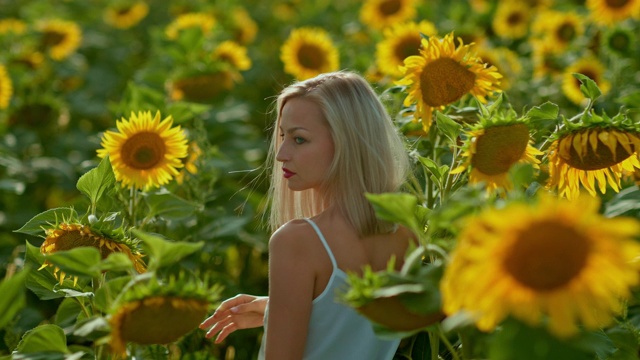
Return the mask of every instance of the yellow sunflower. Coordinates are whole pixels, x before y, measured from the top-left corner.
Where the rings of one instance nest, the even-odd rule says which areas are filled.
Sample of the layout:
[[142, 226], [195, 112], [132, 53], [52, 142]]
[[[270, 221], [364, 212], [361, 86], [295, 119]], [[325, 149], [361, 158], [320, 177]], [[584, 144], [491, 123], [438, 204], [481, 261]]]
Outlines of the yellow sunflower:
[[103, 136], [101, 144], [103, 148], [98, 150], [98, 157], [109, 156], [116, 178], [122, 185], [138, 189], [148, 189], [166, 184], [179, 173], [178, 169], [184, 166], [180, 159], [187, 156], [187, 140], [180, 126], [172, 127], [173, 120], [170, 115], [162, 121], [159, 110], [153, 118], [150, 111], [144, 112], [140, 111], [137, 115], [132, 112], [129, 120], [123, 118], [117, 122], [118, 132], [106, 131]]
[[553, 335], [566, 337], [576, 334], [579, 325], [589, 330], [596, 330], [609, 324], [623, 308], [622, 302], [630, 296], [630, 288], [638, 283], [639, 277], [637, 258], [640, 254], [640, 246], [633, 239], [640, 231], [640, 222], [632, 218], [606, 218], [598, 213], [599, 199], [586, 196], [570, 201], [544, 194], [535, 204], [512, 203], [500, 208], [488, 208], [466, 221], [441, 282], [441, 288], [444, 312], [449, 315], [462, 311], [468, 312], [474, 319], [478, 329], [491, 332], [505, 317], [512, 316], [532, 326], [545, 324]]
[[19, 19], [11, 18], [0, 19], [0, 35], [11, 33], [18, 35], [26, 32], [27, 28], [27, 24]]
[[6, 70], [5, 66], [0, 64], [0, 109], [6, 109], [10, 102], [11, 98], [13, 94], [13, 87], [11, 79], [7, 71]]
[[194, 175], [198, 173], [198, 169], [196, 165], [198, 160], [202, 154], [202, 150], [195, 141], [189, 143], [188, 153], [188, 157], [182, 159], [184, 166], [176, 178], [176, 182], [179, 184], [183, 184], [186, 173], [189, 173]]
[[499, 1], [495, 14], [492, 21], [492, 28], [496, 35], [503, 38], [512, 39], [517, 39], [525, 37], [529, 31], [529, 25], [531, 18], [532, 11], [531, 7], [524, 2], [516, 1]]
[[[118, 239], [106, 236], [95, 231], [86, 225], [62, 222], [54, 227], [46, 230], [46, 238], [40, 247], [40, 252], [45, 255], [61, 251], [69, 250], [80, 247], [95, 247], [100, 251], [102, 259], [106, 259], [111, 253], [123, 253], [129, 258], [137, 272], [142, 273], [146, 271], [146, 266], [142, 260], [142, 256], [135, 248], [133, 243], [124, 239]], [[67, 275], [57, 267], [47, 261], [46, 260], [40, 269], [50, 266], [54, 267], [54, 275], [62, 284]], [[74, 277], [74, 284], [78, 279]]]
[[41, 47], [50, 55], [52, 59], [59, 61], [64, 59], [74, 52], [80, 46], [82, 39], [82, 33], [80, 28], [75, 22], [56, 19], [44, 21], [38, 24], [37, 29], [42, 33], [41, 42]]
[[484, 110], [478, 123], [466, 132], [466, 139], [463, 145], [463, 153], [464, 163], [451, 171], [452, 174], [460, 173], [470, 168], [469, 183], [485, 183], [488, 192], [492, 193], [499, 189], [509, 191], [513, 186], [508, 176], [511, 168], [518, 163], [527, 163], [538, 169], [540, 162], [536, 157], [544, 153], [532, 146], [533, 141], [530, 135], [527, 118], [519, 118], [513, 109], [505, 109], [491, 112]]
[[564, 57], [555, 50], [549, 43], [534, 39], [530, 41], [532, 48], [531, 59], [533, 66], [533, 78], [538, 79], [547, 76], [554, 78], [561, 76], [565, 66], [563, 64]]
[[247, 56], [247, 48], [233, 41], [224, 41], [217, 46], [213, 53], [213, 58], [222, 61], [228, 64], [233, 68], [242, 71], [250, 69], [252, 65], [251, 59]]
[[18, 64], [25, 66], [30, 69], [36, 69], [40, 67], [44, 62], [45, 58], [43, 54], [37, 51], [28, 52], [18, 55], [14, 61]]
[[189, 13], [181, 14], [166, 27], [165, 34], [168, 38], [174, 40], [178, 38], [181, 31], [186, 29], [195, 28], [199, 28], [204, 36], [205, 35], [209, 34], [216, 24], [215, 18], [211, 14], [195, 12], [197, 13]]
[[547, 10], [545, 11], [540, 11], [536, 17], [532, 25], [532, 29], [533, 37], [549, 46], [549, 48], [558, 53], [564, 52], [573, 42], [584, 34], [584, 21], [581, 16], [574, 12], [563, 12]]
[[489, 66], [495, 66], [497, 71], [503, 76], [499, 85], [500, 90], [506, 90], [510, 88], [513, 82], [522, 70], [522, 66], [518, 57], [518, 54], [506, 47], [491, 47], [481, 44], [476, 49], [476, 56], [481, 59], [481, 61]]
[[168, 83], [168, 89], [170, 94], [170, 98], [175, 101], [209, 102], [233, 88], [235, 81], [239, 80], [237, 73], [229, 71], [220, 71], [212, 73], [190, 76], [174, 80]]
[[613, 25], [629, 18], [635, 17], [636, 18], [640, 16], [640, 0], [586, 0], [586, 6], [589, 11], [594, 22], [603, 25]]
[[417, 121], [421, 119], [424, 130], [428, 131], [432, 122], [432, 113], [434, 109], [442, 109], [447, 105], [454, 103], [469, 93], [476, 97], [481, 102], [486, 102], [486, 96], [498, 91], [499, 79], [502, 77], [494, 66], [487, 66], [476, 56], [470, 52], [470, 45], [464, 45], [461, 40], [458, 47], [454, 46], [453, 32], [441, 39], [434, 37], [423, 39], [419, 55], [407, 57], [402, 68], [404, 78], [396, 82], [399, 85], [409, 85], [408, 94], [404, 101], [404, 106], [409, 106], [416, 103], [416, 111], [413, 118]]
[[581, 184], [592, 196], [596, 196], [596, 185], [603, 195], [608, 186], [618, 193], [620, 186], [620, 180], [625, 172], [633, 172], [640, 167], [640, 161], [638, 155], [640, 148], [640, 125], [625, 125], [620, 122], [616, 123], [604, 116], [600, 122], [579, 126], [553, 135], [551, 144], [548, 150], [549, 158], [549, 177], [547, 188], [557, 188], [558, 195], [572, 199], [579, 195]]
[[416, 6], [416, 0], [365, 0], [360, 9], [360, 21], [371, 29], [381, 30], [390, 25], [404, 22], [412, 20], [417, 15]]
[[123, 6], [111, 6], [106, 9], [104, 15], [104, 21], [111, 26], [121, 29], [127, 29], [134, 26], [147, 16], [149, 9], [148, 5], [142, 1], [137, 1], [137, 2]]
[[301, 27], [303, 28], [294, 29], [280, 49], [281, 52], [280, 57], [283, 63], [285, 72], [295, 77], [299, 80], [304, 80], [318, 75], [322, 73], [339, 70], [339, 54], [329, 35], [324, 29], [319, 28]]
[[233, 39], [240, 44], [246, 45], [254, 41], [258, 31], [258, 26], [248, 13], [244, 8], [239, 7], [232, 10], [231, 14], [231, 18], [233, 21], [229, 28], [233, 34]]
[[581, 82], [573, 76], [574, 73], [578, 73], [586, 76], [595, 81], [597, 85], [600, 89], [603, 95], [607, 93], [611, 87], [610, 82], [604, 78], [605, 67], [596, 57], [589, 57], [585, 58], [581, 58], [570, 65], [563, 71], [562, 90], [564, 94], [569, 100], [577, 105], [583, 104], [586, 100], [580, 89]]
[[437, 31], [433, 23], [426, 21], [421, 21], [420, 23], [412, 22], [397, 24], [385, 29], [383, 33], [384, 37], [376, 46], [376, 62], [381, 72], [392, 77], [400, 77], [402, 74], [400, 68], [403, 64], [404, 59], [413, 55], [419, 55], [419, 51], [421, 44], [422, 34], [429, 36], [435, 35]]

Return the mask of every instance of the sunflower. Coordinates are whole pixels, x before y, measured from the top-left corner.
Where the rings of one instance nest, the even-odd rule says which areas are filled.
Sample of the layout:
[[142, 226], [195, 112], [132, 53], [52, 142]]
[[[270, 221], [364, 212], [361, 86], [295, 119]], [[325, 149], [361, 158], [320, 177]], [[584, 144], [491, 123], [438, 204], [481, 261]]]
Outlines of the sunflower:
[[39, 68], [43, 63], [45, 59], [44, 55], [36, 50], [31, 52], [26, 52], [18, 55], [13, 61], [18, 64], [25, 66], [31, 70]]
[[48, 52], [52, 59], [59, 61], [64, 59], [74, 52], [80, 46], [82, 39], [82, 33], [80, 28], [75, 22], [56, 19], [41, 22], [37, 27], [42, 34], [41, 41], [41, 47]]
[[536, 157], [543, 154], [533, 146], [526, 118], [517, 119], [514, 110], [509, 110], [481, 118], [479, 123], [466, 132], [466, 138], [463, 148], [462, 156], [465, 158], [465, 162], [450, 172], [453, 174], [460, 173], [470, 168], [469, 183], [476, 183], [485, 182], [488, 193], [492, 193], [499, 189], [510, 190], [513, 186], [508, 176], [511, 168], [517, 163], [526, 163], [531, 164], [537, 169], [540, 162]]
[[577, 39], [584, 34], [584, 21], [581, 16], [574, 12], [563, 12], [547, 10], [538, 13], [532, 25], [533, 38], [539, 38], [541, 42], [546, 44], [552, 49], [558, 53], [562, 53]]
[[596, 120], [586, 121], [582, 124], [578, 124], [554, 134], [549, 138], [552, 142], [548, 150], [549, 158], [549, 177], [547, 188], [557, 188], [559, 195], [571, 199], [575, 198], [579, 193], [581, 184], [591, 195], [596, 196], [596, 184], [601, 193], [605, 193], [608, 185], [617, 193], [620, 188], [620, 180], [624, 171], [631, 172], [640, 168], [638, 153], [640, 149], [640, 124], [632, 125], [628, 119], [624, 120], [591, 114]]
[[586, 99], [580, 90], [581, 82], [572, 74], [577, 73], [587, 76], [594, 81], [600, 89], [603, 95], [609, 91], [611, 86], [609, 81], [605, 79], [604, 75], [605, 69], [604, 65], [595, 57], [586, 57], [578, 60], [566, 68], [563, 73], [562, 90], [565, 96], [572, 102], [577, 105], [580, 105], [586, 101]]
[[11, 79], [4, 65], [0, 65], [0, 109], [6, 109], [10, 102], [11, 98], [13, 94], [13, 87]]
[[476, 54], [481, 61], [489, 66], [495, 66], [502, 76], [499, 88], [502, 90], [506, 90], [511, 87], [512, 83], [522, 70], [522, 66], [518, 57], [518, 54], [506, 47], [490, 47], [486, 45], [479, 45]]
[[185, 100], [195, 102], [209, 102], [234, 87], [234, 81], [238, 80], [238, 74], [230, 71], [220, 71], [211, 73], [189, 76], [172, 81], [168, 85], [171, 99], [177, 101]]
[[630, 296], [630, 288], [638, 283], [639, 278], [637, 257], [640, 253], [640, 247], [633, 239], [640, 231], [640, 223], [636, 219], [606, 218], [598, 213], [599, 199], [586, 196], [570, 201], [545, 194], [534, 204], [512, 202], [501, 208], [488, 208], [466, 221], [441, 282], [443, 309], [449, 315], [462, 310], [470, 314], [481, 331], [491, 331], [503, 320], [510, 315], [532, 326], [546, 324], [552, 334], [565, 338], [576, 333], [580, 324], [590, 331], [611, 324], [613, 316], [623, 310], [622, 300]]
[[318, 74], [337, 70], [339, 66], [339, 53], [328, 34], [325, 30], [320, 28], [303, 27], [293, 30], [281, 48], [280, 58], [284, 64], [284, 70], [289, 74], [294, 76], [299, 80], [303, 80], [314, 77]]
[[246, 48], [233, 41], [224, 41], [217, 46], [213, 53], [213, 58], [222, 61], [230, 65], [234, 69], [242, 71], [250, 69], [252, 65], [251, 59], [248, 57]]
[[416, 0], [365, 0], [360, 9], [360, 21], [371, 29], [381, 30], [390, 25], [405, 22], [413, 19], [416, 15]]
[[182, 159], [184, 166], [176, 178], [176, 182], [179, 184], [183, 183], [186, 172], [194, 175], [197, 174], [198, 170], [196, 163], [202, 154], [202, 150], [195, 141], [189, 143], [188, 153], [188, 157]]
[[402, 23], [389, 27], [383, 31], [384, 37], [376, 46], [376, 62], [381, 72], [392, 77], [398, 77], [402, 75], [400, 68], [403, 64], [404, 59], [413, 55], [418, 55], [421, 43], [422, 34], [429, 36], [435, 35], [437, 31], [433, 23], [426, 21], [422, 21], [419, 23], [414, 22]]
[[25, 33], [27, 29], [27, 24], [19, 19], [11, 18], [0, 19], [0, 35], [8, 34], [11, 33], [17, 35]]
[[542, 78], [546, 76], [553, 77], [561, 76], [565, 67], [563, 61], [564, 59], [563, 54], [559, 54], [550, 44], [543, 41], [533, 39], [530, 42], [532, 46], [531, 60], [533, 65], [533, 78], [536, 79]]
[[121, 29], [127, 29], [134, 26], [147, 16], [149, 9], [148, 5], [142, 1], [137, 1], [137, 2], [123, 6], [111, 6], [106, 9], [104, 15], [104, 21], [114, 27]]
[[178, 168], [184, 167], [180, 159], [187, 156], [187, 140], [180, 126], [172, 127], [173, 120], [170, 115], [162, 121], [159, 110], [153, 118], [150, 111], [144, 112], [140, 111], [137, 115], [132, 112], [129, 120], [123, 118], [117, 122], [118, 132], [106, 131], [103, 136], [101, 144], [103, 148], [98, 150], [98, 157], [109, 156], [116, 178], [124, 186], [145, 190], [154, 187], [158, 187], [167, 183], [179, 173]]
[[529, 31], [529, 25], [531, 18], [532, 9], [525, 2], [513, 1], [499, 1], [492, 23], [492, 28], [496, 35], [503, 38], [512, 39], [519, 39], [525, 37]]
[[608, 53], [621, 57], [632, 57], [635, 51], [637, 42], [637, 37], [632, 30], [626, 27], [613, 27], [607, 30], [600, 39], [602, 48]]
[[[100, 252], [102, 259], [106, 259], [111, 253], [123, 253], [130, 259], [136, 270], [140, 273], [146, 272], [145, 265], [142, 259], [142, 255], [137, 251], [132, 241], [122, 238], [110, 237], [100, 233], [83, 224], [62, 222], [56, 225], [52, 228], [46, 229], [46, 236], [45, 240], [40, 247], [40, 252], [45, 255], [61, 251], [69, 250], [80, 247], [96, 247]], [[48, 261], [45, 261], [40, 269], [50, 266], [54, 267], [53, 274], [62, 284], [67, 275]], [[77, 281], [77, 277], [74, 277], [74, 286]]]
[[181, 31], [186, 29], [195, 28], [199, 28], [203, 35], [207, 35], [213, 29], [216, 24], [215, 18], [210, 14], [195, 12], [197, 13], [187, 13], [180, 15], [166, 27], [165, 34], [168, 38], [174, 40], [178, 38]]
[[446, 106], [457, 101], [469, 93], [476, 97], [481, 102], [486, 102], [485, 96], [498, 91], [499, 79], [502, 77], [494, 66], [487, 66], [476, 56], [470, 52], [470, 45], [464, 45], [460, 39], [460, 46], [455, 47], [452, 32], [441, 39], [434, 37], [423, 39], [419, 55], [406, 57], [402, 70], [404, 78], [396, 82], [399, 85], [409, 86], [408, 94], [404, 101], [404, 106], [409, 106], [413, 103], [417, 103], [414, 117], [417, 122], [421, 118], [424, 130], [428, 131], [432, 122], [432, 113], [434, 109], [442, 109]]
[[238, 7], [233, 9], [231, 13], [231, 17], [232, 23], [229, 27], [233, 34], [233, 39], [240, 44], [246, 45], [254, 41], [255, 38], [258, 31], [258, 27], [256, 23], [244, 8]]
[[586, 0], [586, 6], [591, 14], [593, 21], [601, 25], [615, 25], [615, 24], [632, 17], [636, 17], [640, 16], [640, 0]]

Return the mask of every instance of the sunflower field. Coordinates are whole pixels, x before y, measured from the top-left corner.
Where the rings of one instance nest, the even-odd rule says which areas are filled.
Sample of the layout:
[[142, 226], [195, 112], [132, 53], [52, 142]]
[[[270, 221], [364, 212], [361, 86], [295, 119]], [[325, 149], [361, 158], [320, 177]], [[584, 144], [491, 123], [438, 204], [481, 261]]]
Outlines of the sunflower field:
[[408, 252], [402, 270], [349, 274], [349, 288], [339, 299], [368, 317], [379, 336], [403, 339], [395, 359], [584, 359], [617, 360], [640, 359], [640, 5], [640, 0], [471, 0], [449, 1], [407, 0], [162, 0], [0, 0], [0, 359], [256, 359], [263, 329], [238, 330], [218, 345], [197, 328], [221, 300], [239, 293], [267, 295], [268, 232], [263, 221], [268, 208], [266, 158], [275, 97], [285, 85], [326, 72], [347, 69], [361, 73], [376, 88], [404, 139], [414, 167], [401, 193], [366, 194], [380, 218], [404, 225], [418, 235], [420, 245]]

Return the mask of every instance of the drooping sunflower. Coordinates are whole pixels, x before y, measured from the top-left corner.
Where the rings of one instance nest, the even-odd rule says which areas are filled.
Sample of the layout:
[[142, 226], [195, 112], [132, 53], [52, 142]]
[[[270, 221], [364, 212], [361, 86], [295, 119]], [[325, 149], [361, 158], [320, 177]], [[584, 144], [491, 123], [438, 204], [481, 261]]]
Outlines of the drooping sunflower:
[[337, 70], [339, 66], [339, 54], [329, 35], [324, 29], [320, 28], [302, 27], [293, 30], [280, 49], [280, 57], [284, 65], [284, 71], [300, 80], [303, 80], [314, 77], [321, 73], [333, 71]]
[[171, 99], [176, 101], [209, 102], [233, 88], [236, 80], [238, 81], [240, 75], [235, 72], [224, 70], [208, 73], [185, 76], [169, 82], [167, 86]]
[[415, 121], [421, 121], [426, 133], [432, 124], [432, 113], [434, 109], [442, 109], [447, 105], [454, 103], [467, 94], [471, 94], [483, 103], [487, 102], [485, 97], [499, 91], [499, 80], [502, 76], [494, 66], [487, 66], [474, 54], [470, 52], [470, 45], [464, 45], [460, 39], [458, 48], [454, 44], [453, 33], [449, 33], [443, 38], [432, 37], [428, 39], [423, 39], [419, 55], [406, 57], [402, 69], [404, 77], [395, 83], [408, 86], [408, 94], [404, 101], [404, 106], [409, 106], [416, 103]]
[[545, 194], [532, 204], [512, 202], [501, 208], [488, 208], [466, 220], [441, 282], [443, 309], [448, 316], [462, 310], [469, 313], [481, 331], [491, 331], [508, 316], [512, 316], [532, 326], [543, 324], [556, 336], [567, 337], [576, 333], [579, 325], [589, 330], [595, 330], [608, 325], [623, 308], [622, 301], [630, 296], [630, 288], [638, 283], [640, 246], [633, 239], [640, 231], [640, 222], [632, 218], [606, 218], [598, 213], [599, 199], [586, 196], [570, 201]]
[[181, 159], [187, 156], [187, 139], [180, 126], [172, 127], [173, 119], [170, 115], [162, 120], [159, 111], [153, 117], [150, 111], [140, 111], [137, 115], [132, 112], [129, 119], [123, 118], [116, 123], [118, 131], [106, 131], [103, 136], [101, 144], [103, 148], [98, 150], [98, 157], [109, 156], [116, 178], [124, 186], [139, 189], [147, 189], [160, 186], [168, 183], [179, 173], [178, 169], [183, 166]]
[[171, 277], [165, 282], [159, 280], [155, 277], [148, 283], [143, 283], [123, 295], [121, 300], [112, 308], [109, 320], [111, 328], [110, 343], [112, 352], [116, 355], [125, 356], [127, 343], [132, 343], [142, 345], [165, 344], [173, 343], [198, 327], [207, 314], [210, 304], [218, 300], [221, 288], [216, 285], [209, 287], [202, 282], [180, 274], [178, 277]]
[[562, 90], [564, 94], [569, 100], [577, 105], [583, 104], [586, 100], [580, 89], [581, 82], [572, 74], [576, 73], [583, 74], [596, 82], [603, 95], [607, 93], [611, 87], [610, 82], [604, 77], [605, 67], [601, 61], [594, 57], [588, 57], [579, 59], [567, 67], [563, 73], [562, 86]]
[[640, 124], [633, 124], [631, 120], [622, 114], [610, 119], [606, 114], [602, 116], [592, 113], [590, 117], [585, 120], [580, 124], [565, 124], [566, 129], [554, 133], [550, 138], [551, 144], [548, 150], [549, 164], [549, 179], [546, 187], [557, 190], [558, 194], [571, 200], [579, 195], [581, 184], [592, 196], [596, 196], [596, 186], [603, 195], [608, 186], [618, 193], [620, 186], [620, 181], [625, 171], [632, 172], [640, 168], [640, 161], [637, 156], [640, 151]]
[[548, 10], [538, 12], [532, 25], [532, 36], [550, 47], [548, 48], [559, 53], [563, 52], [577, 39], [584, 34], [584, 21], [581, 16], [574, 12], [563, 12]]
[[362, 5], [360, 11], [360, 19], [363, 24], [372, 29], [381, 30], [393, 24], [402, 23], [414, 19], [416, 15], [416, 0], [365, 0]]
[[512, 39], [519, 39], [524, 37], [528, 34], [532, 11], [531, 7], [526, 2], [516, 1], [499, 1], [495, 14], [492, 21], [492, 28], [496, 35], [503, 38]]
[[629, 18], [636, 17], [636, 18], [640, 16], [640, 0], [587, 0], [585, 5], [589, 11], [594, 22], [604, 26], [613, 25]]
[[422, 34], [429, 36], [435, 35], [437, 31], [434, 24], [428, 21], [422, 21], [419, 23], [413, 22], [401, 23], [386, 28], [383, 32], [384, 38], [376, 46], [376, 62], [381, 72], [394, 78], [402, 75], [400, 68], [403, 64], [405, 58], [414, 55], [418, 55], [421, 44]]
[[620, 57], [632, 57], [637, 48], [637, 36], [629, 27], [612, 27], [606, 31], [600, 39], [602, 48], [609, 54]]
[[192, 28], [199, 28], [204, 36], [205, 35], [209, 34], [216, 24], [216, 20], [211, 14], [197, 12], [193, 13], [189, 13], [181, 14], [166, 27], [165, 34], [168, 38], [174, 40], [178, 38], [181, 31]]
[[27, 29], [27, 25], [24, 21], [14, 18], [6, 18], [0, 20], [0, 35], [8, 34], [11, 33], [17, 35], [25, 33]]
[[147, 16], [149, 9], [148, 5], [142, 1], [136, 1], [136, 2], [122, 6], [111, 6], [106, 9], [104, 13], [104, 21], [108, 24], [116, 28], [123, 29], [127, 29], [136, 25]]
[[244, 71], [250, 69], [252, 65], [251, 59], [247, 56], [247, 48], [233, 41], [223, 41], [214, 49], [213, 56], [214, 58], [230, 65], [234, 70]]
[[[46, 236], [45, 240], [40, 247], [40, 252], [45, 255], [61, 251], [69, 250], [80, 247], [96, 247], [100, 252], [102, 259], [106, 259], [111, 253], [123, 253], [130, 259], [137, 272], [142, 273], [146, 271], [146, 266], [142, 258], [142, 254], [138, 251], [135, 243], [131, 240], [120, 236], [110, 236], [88, 226], [79, 223], [69, 222], [61, 222], [45, 230]], [[54, 267], [53, 274], [62, 284], [67, 276], [64, 272], [46, 260], [40, 269], [50, 266]], [[74, 277], [74, 282], [77, 282], [77, 277]]]
[[188, 156], [182, 159], [184, 166], [176, 178], [176, 182], [179, 184], [183, 184], [186, 173], [189, 173], [194, 175], [198, 173], [198, 169], [196, 164], [198, 160], [202, 154], [202, 150], [198, 145], [196, 141], [190, 141], [188, 151]]
[[82, 40], [82, 35], [81, 28], [75, 22], [58, 19], [46, 20], [38, 24], [37, 29], [42, 33], [40, 45], [44, 51], [48, 53], [52, 59], [59, 61], [66, 58], [78, 49]]
[[6, 109], [10, 102], [11, 98], [13, 94], [13, 87], [11, 79], [4, 65], [0, 64], [0, 109]]
[[463, 146], [463, 153], [464, 163], [451, 171], [452, 175], [471, 169], [469, 176], [469, 183], [485, 183], [487, 192], [493, 193], [500, 189], [506, 191], [510, 190], [513, 186], [509, 178], [509, 171], [516, 163], [525, 163], [532, 164], [534, 168], [538, 168], [539, 160], [535, 157], [544, 154], [534, 147], [526, 118], [518, 118], [516, 114], [511, 108], [481, 117], [479, 122], [466, 132], [466, 139]]

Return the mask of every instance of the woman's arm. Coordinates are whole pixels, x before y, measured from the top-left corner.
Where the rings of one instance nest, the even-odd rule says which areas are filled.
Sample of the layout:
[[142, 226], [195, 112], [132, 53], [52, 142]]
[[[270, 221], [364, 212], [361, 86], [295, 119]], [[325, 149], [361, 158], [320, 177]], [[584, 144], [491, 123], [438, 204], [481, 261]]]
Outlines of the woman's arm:
[[274, 233], [269, 243], [269, 306], [266, 351], [266, 360], [298, 360], [303, 358], [312, 306], [315, 273], [310, 260], [312, 255], [308, 245], [309, 235], [309, 229], [300, 224], [293, 222], [284, 226]]

